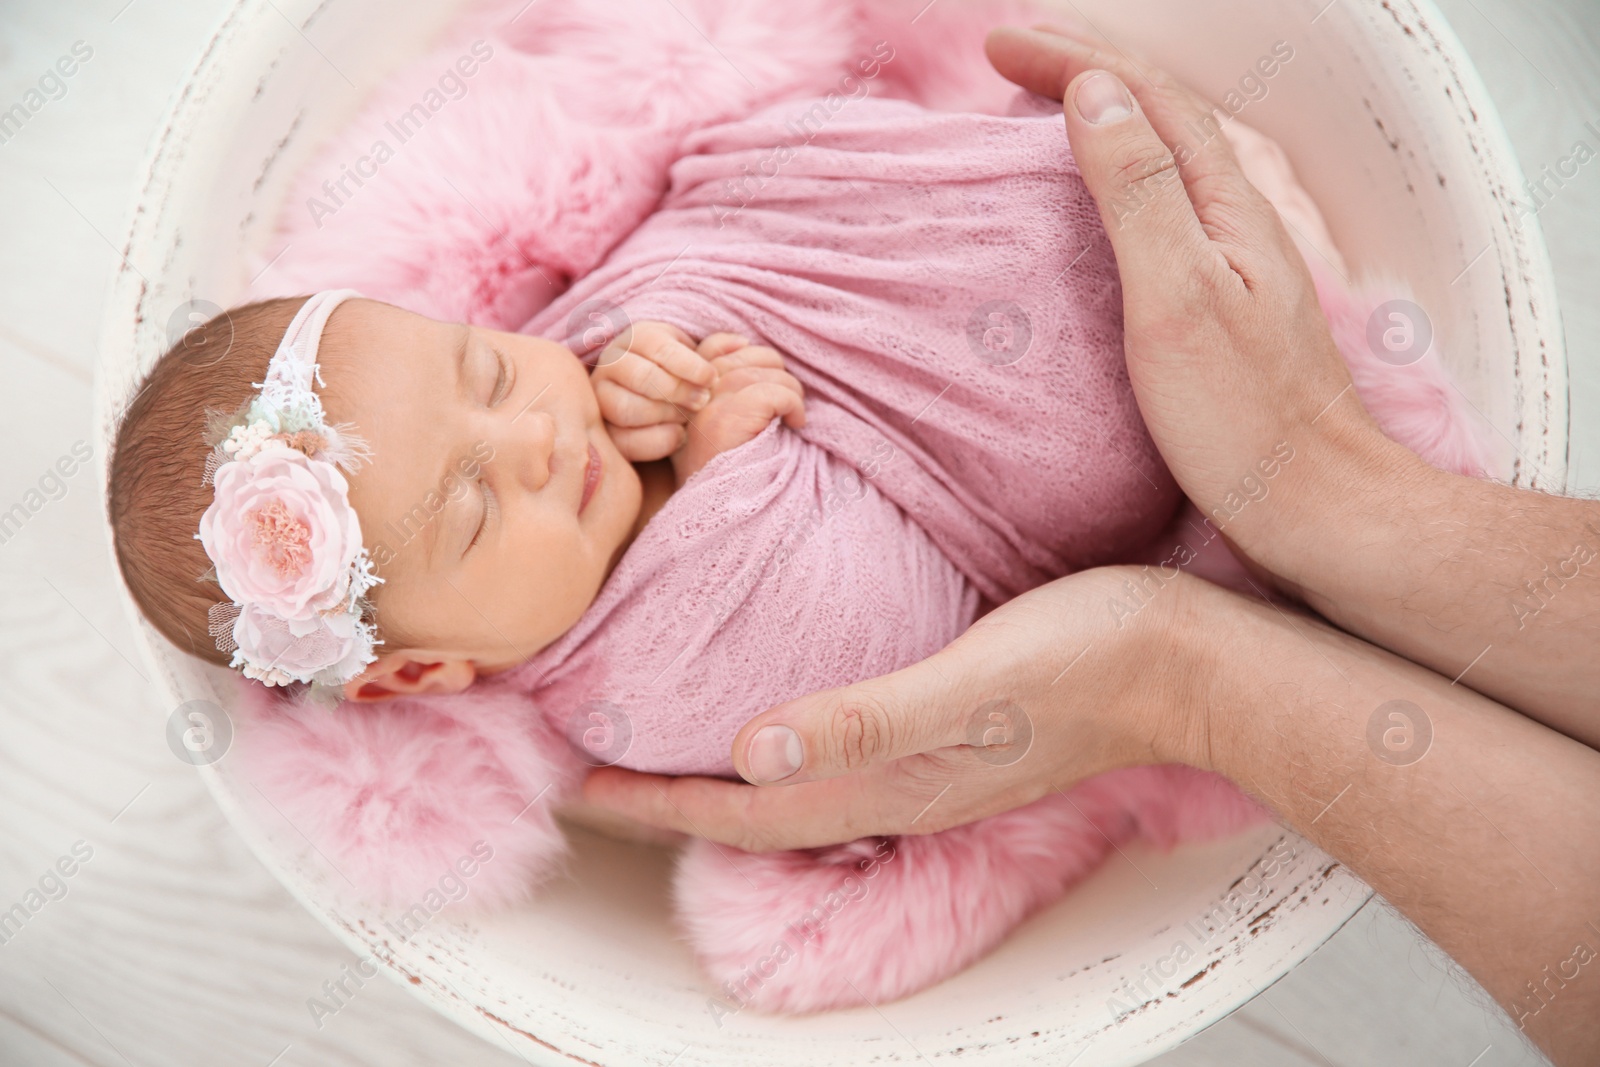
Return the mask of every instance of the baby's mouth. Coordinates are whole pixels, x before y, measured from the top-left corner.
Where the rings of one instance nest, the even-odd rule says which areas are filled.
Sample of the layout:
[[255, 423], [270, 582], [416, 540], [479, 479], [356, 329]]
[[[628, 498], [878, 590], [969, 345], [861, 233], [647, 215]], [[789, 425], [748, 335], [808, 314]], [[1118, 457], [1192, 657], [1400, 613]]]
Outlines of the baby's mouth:
[[593, 444], [589, 442], [587, 450], [587, 459], [583, 472], [582, 490], [577, 513], [582, 514], [597, 489], [603, 474], [603, 462], [600, 454]]

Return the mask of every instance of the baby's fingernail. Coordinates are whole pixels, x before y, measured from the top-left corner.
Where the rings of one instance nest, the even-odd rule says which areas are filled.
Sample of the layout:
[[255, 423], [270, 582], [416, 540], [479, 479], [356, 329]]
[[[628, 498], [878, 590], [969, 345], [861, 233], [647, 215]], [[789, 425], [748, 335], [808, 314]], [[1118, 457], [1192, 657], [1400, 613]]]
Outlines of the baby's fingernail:
[[1100, 71], [1095, 73], [1080, 83], [1074, 95], [1074, 106], [1084, 120], [1092, 124], [1109, 124], [1127, 117], [1133, 113], [1132, 98], [1120, 80], [1109, 72]]
[[748, 763], [752, 774], [761, 782], [776, 782], [789, 777], [799, 769], [802, 761], [802, 745], [798, 734], [790, 727], [783, 725], [770, 725], [759, 730], [750, 743], [748, 751]]
[[691, 393], [689, 400], [689, 406], [695, 410], [700, 410], [708, 403], [711, 395], [708, 389], [697, 389]]

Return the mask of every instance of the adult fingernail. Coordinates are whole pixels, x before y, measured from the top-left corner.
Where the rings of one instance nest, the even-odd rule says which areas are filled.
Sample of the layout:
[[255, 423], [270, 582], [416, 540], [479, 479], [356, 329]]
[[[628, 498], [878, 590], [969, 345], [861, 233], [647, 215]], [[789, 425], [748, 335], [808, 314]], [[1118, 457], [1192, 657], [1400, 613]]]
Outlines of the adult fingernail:
[[1104, 71], [1099, 71], [1080, 82], [1074, 96], [1074, 106], [1085, 122], [1098, 125], [1113, 123], [1131, 115], [1133, 111], [1132, 99], [1127, 89], [1115, 75]]
[[701, 388], [693, 391], [690, 396], [689, 401], [689, 406], [694, 410], [700, 410], [707, 404], [710, 398], [710, 394], [709, 390]]
[[802, 746], [798, 734], [790, 727], [783, 725], [770, 725], [759, 730], [750, 743], [748, 751], [748, 764], [753, 775], [761, 782], [775, 782], [789, 777], [799, 769], [802, 761]]

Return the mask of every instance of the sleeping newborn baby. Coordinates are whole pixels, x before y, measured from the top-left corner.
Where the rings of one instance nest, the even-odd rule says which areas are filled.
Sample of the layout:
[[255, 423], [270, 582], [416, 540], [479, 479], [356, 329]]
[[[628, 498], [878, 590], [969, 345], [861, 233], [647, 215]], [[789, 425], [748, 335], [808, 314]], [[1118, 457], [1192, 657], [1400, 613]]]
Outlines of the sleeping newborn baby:
[[[120, 425], [110, 486], [118, 562], [143, 612], [179, 646], [269, 684], [315, 683], [357, 701], [473, 691], [512, 693], [570, 748], [548, 758], [668, 773], [732, 775], [729, 741], [748, 717], [786, 699], [897, 670], [942, 648], [989, 606], [1072, 570], [1133, 557], [1171, 521], [1180, 497], [1145, 431], [1125, 374], [1117, 269], [1094, 204], [1073, 168], [1057, 102], [1021, 93], [1007, 116], [937, 113], [904, 101], [863, 99], [793, 143], [793, 102], [689, 136], [658, 210], [518, 334], [434, 321], [342, 290], [239, 308], [184, 339], [154, 369]], [[1013, 812], [935, 835], [737, 858], [702, 843], [685, 850], [675, 891], [681, 919], [727, 1004], [796, 1012], [903, 996], [965, 966], [1132, 835], [1171, 841], [1226, 832], [1261, 816], [1225, 783], [1178, 767], [1118, 771]], [[869, 903], [822, 906], [850, 894], [870, 880]]]
[[[1130, 557], [1169, 522], [1180, 496], [1144, 430], [1124, 371], [1115, 262], [1086, 189], [1072, 174], [1057, 105], [1013, 117], [931, 113], [909, 102], [866, 100], [785, 160], [780, 151], [792, 104], [690, 138], [660, 207], [605, 260], [524, 327], [592, 356], [582, 332], [626, 315], [705, 338], [719, 364], [745, 359], [724, 330], [771, 345], [765, 378], [738, 391], [688, 415], [686, 442], [675, 461], [698, 470], [641, 533], [585, 617], [525, 669], [546, 708], [594, 708], [633, 727], [622, 764], [669, 773], [732, 774], [728, 740], [752, 712], [820, 687], [821, 678], [870, 678], [883, 664], [912, 662], [950, 642], [988, 605], [1076, 569]], [[634, 416], [621, 434], [668, 433], [673, 405], [648, 398], [675, 389], [680, 404], [698, 383], [653, 368], [630, 397], [601, 350], [597, 392]], [[701, 431], [720, 405], [761, 389], [773, 399], [716, 442]], [[804, 390], [803, 410], [781, 388], [790, 373]], [[655, 351], [677, 351], [655, 326]]]

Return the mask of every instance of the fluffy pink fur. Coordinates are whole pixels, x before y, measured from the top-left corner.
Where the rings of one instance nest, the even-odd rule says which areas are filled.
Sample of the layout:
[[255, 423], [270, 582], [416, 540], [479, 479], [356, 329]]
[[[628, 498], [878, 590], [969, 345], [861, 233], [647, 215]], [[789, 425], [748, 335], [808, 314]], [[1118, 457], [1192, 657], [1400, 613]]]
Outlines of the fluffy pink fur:
[[1378, 358], [1367, 339], [1367, 324], [1379, 307], [1389, 300], [1410, 298], [1408, 287], [1396, 282], [1363, 282], [1352, 293], [1322, 265], [1312, 262], [1312, 274], [1333, 335], [1351, 373], [1356, 394], [1388, 437], [1407, 447], [1437, 468], [1475, 477], [1487, 476], [1494, 469], [1483, 421], [1444, 370], [1437, 340], [1416, 363], [1397, 367]]
[[481, 840], [494, 854], [468, 882], [473, 905], [491, 909], [525, 899], [534, 887], [553, 873], [566, 844], [552, 814], [552, 799], [567, 795], [582, 775], [564, 740], [529, 709], [525, 695], [489, 686], [456, 696], [373, 704], [342, 703], [336, 710], [284, 700], [276, 692], [241, 679], [235, 759], [263, 826], [291, 827], [290, 840], [302, 835], [334, 868], [334, 891], [405, 906], [418, 902]]
[[[281, 225], [282, 239], [259, 258], [251, 297], [290, 295], [322, 288], [331, 280], [436, 318], [516, 329], [571, 281], [594, 267], [655, 205], [683, 134], [779, 101], [827, 94], [878, 40], [891, 40], [898, 54], [877, 80], [874, 91], [945, 106], [997, 112], [1016, 89], [994, 72], [977, 47], [989, 26], [1037, 18], [1020, 0], [934, 5], [909, 29], [924, 0], [789, 0], [778, 7], [766, 0], [566, 0], [528, 5], [522, 0], [493, 0], [463, 19], [439, 46], [387, 79], [362, 111], [295, 180]], [[388, 125], [412, 108], [478, 40], [490, 50], [458, 100], [446, 100], [420, 131], [402, 143]], [[379, 141], [393, 153], [371, 178], [350, 177], [361, 158], [375, 159]]]
[[[878, 39], [897, 50], [873, 90], [940, 108], [999, 112], [1013, 91], [986, 63], [979, 42], [990, 25], [1038, 21], [1038, 8], [1012, 0], [934, 4], [911, 22], [926, 0], [675, 0], [495, 1], [461, 24], [439, 47], [389, 80], [360, 115], [296, 181], [278, 245], [261, 257], [255, 297], [344, 285], [439, 318], [517, 328], [652, 211], [683, 133], [784, 99], [825, 94]], [[812, 852], [734, 856], [742, 875], [706, 844], [686, 849], [675, 888], [680, 915], [708, 972], [738, 1001], [790, 1012], [900, 996], [961, 968], [1095, 866], [1111, 846], [1139, 834], [1160, 845], [1219, 836], [1265, 816], [1220, 779], [1166, 766], [1115, 772], [973, 827], [894, 841], [894, 859], [877, 865], [865, 896], [842, 907], [771, 976], [753, 987], [744, 977], [788, 924], [818, 905], [875, 842]], [[263, 821], [285, 818], [364, 896], [403, 905], [419, 901], [478, 839], [495, 852], [470, 883], [473, 902], [490, 907], [524, 900], [565, 848], [551, 809], [571, 794], [583, 768], [518, 694], [485, 682], [465, 696], [324, 709], [289, 702], [245, 683], [235, 757], [246, 780], [258, 788]], [[1388, 368], [1365, 348], [1366, 315], [1385, 295], [1352, 295], [1319, 277], [1325, 306], [1362, 398], [1390, 434], [1440, 465], [1463, 472], [1481, 468], [1483, 452], [1434, 355], [1413, 368]], [[493, 48], [458, 100], [448, 101], [418, 135], [398, 146], [384, 124], [409, 109], [478, 38]], [[385, 137], [395, 153], [373, 177], [330, 198], [324, 187]], [[335, 210], [312, 219], [312, 199]]]
[[715, 980], [729, 1012], [747, 1007], [765, 1011], [806, 1012], [899, 998], [949, 976], [990, 951], [1018, 924], [1097, 867], [1112, 849], [1140, 836], [1162, 847], [1223, 836], [1264, 820], [1266, 813], [1223, 780], [1179, 765], [1116, 771], [986, 820], [924, 836], [866, 839], [830, 849], [750, 854], [696, 842], [685, 849], [674, 886], [675, 903], [705, 970]]

